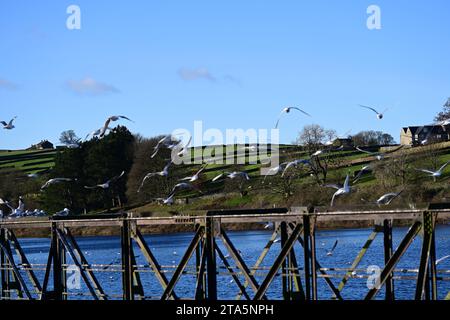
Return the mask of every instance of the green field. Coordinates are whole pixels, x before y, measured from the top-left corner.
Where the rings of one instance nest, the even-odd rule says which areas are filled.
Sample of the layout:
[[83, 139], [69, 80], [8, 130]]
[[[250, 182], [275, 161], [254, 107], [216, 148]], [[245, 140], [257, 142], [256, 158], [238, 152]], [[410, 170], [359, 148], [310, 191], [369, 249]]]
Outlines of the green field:
[[22, 150], [18, 151], [0, 151], [0, 169], [14, 169], [23, 171], [28, 174], [44, 172], [50, 169], [54, 166], [54, 162], [56, 153], [56, 150]]

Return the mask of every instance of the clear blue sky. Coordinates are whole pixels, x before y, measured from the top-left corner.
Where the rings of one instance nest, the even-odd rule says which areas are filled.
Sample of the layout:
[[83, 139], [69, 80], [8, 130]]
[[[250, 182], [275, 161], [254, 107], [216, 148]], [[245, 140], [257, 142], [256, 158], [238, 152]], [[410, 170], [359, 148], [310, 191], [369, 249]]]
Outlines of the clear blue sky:
[[[236, 1], [121, 1], [92, 0], [54, 1], [1, 0], [0, 8], [0, 120], [8, 120], [17, 114], [17, 128], [12, 131], [0, 130], [0, 149], [24, 148], [42, 139], [57, 141], [62, 130], [73, 129], [80, 137], [101, 126], [107, 115], [124, 114], [136, 120], [129, 130], [148, 136], [167, 133], [177, 128], [192, 128], [194, 120], [202, 120], [207, 128], [273, 128], [281, 108], [285, 106], [300, 106], [313, 115], [311, 120], [297, 114], [283, 119], [281, 137], [283, 142], [292, 142], [303, 124], [317, 123], [342, 133], [352, 129], [352, 133], [370, 129], [389, 132], [398, 140], [401, 126], [429, 123], [450, 94], [450, 18], [450, 2], [446, 0], [416, 1], [397, 0], [313, 1]], [[81, 9], [81, 30], [67, 30], [66, 25], [66, 7], [76, 3]], [[368, 30], [366, 9], [371, 3], [381, 7], [382, 30]], [[357, 104], [371, 105], [380, 109], [391, 108], [383, 121], [379, 121], [368, 111], [358, 108]]]

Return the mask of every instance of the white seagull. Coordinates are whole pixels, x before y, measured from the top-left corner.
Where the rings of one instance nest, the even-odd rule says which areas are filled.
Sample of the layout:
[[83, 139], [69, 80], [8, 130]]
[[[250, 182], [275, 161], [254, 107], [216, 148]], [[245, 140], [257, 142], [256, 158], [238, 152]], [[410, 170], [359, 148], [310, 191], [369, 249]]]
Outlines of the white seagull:
[[47, 188], [52, 185], [64, 182], [69, 182], [76, 181], [76, 179], [66, 178], [55, 178], [48, 180], [41, 188], [41, 190], [43, 190]]
[[364, 153], [368, 154], [375, 157], [378, 161], [380, 161], [384, 160], [385, 156], [385, 154], [378, 152], [372, 152], [364, 150], [358, 147], [356, 147], [357, 150]]
[[299, 108], [295, 107], [285, 107], [281, 112], [278, 120], [276, 124], [275, 129], [277, 129], [282, 116], [289, 113], [293, 110], [296, 110], [310, 117], [311, 117], [311, 115], [304, 111]]
[[[268, 176], [273, 176], [283, 172], [283, 171], [285, 167], [288, 163], [286, 162], [284, 163], [282, 163], [275, 167], [270, 168], [267, 172], [263, 181], [263, 185], [264, 184]], [[220, 179], [219, 177], [218, 179]]]
[[180, 183], [176, 184], [172, 190], [171, 195], [175, 195], [176, 192], [184, 190], [190, 190], [194, 189], [200, 191], [199, 188], [189, 183], [183, 182], [184, 183]]
[[156, 176], [167, 177], [169, 174], [169, 169], [172, 164], [172, 161], [170, 161], [163, 169], [163, 170], [159, 172], [149, 173], [144, 177], [140, 186], [137, 192], [139, 193], [143, 187], [146, 181], [151, 178]]
[[327, 256], [333, 256], [334, 252], [336, 249], [339, 243], [339, 239], [338, 241], [337, 239], [334, 245], [331, 250], [328, 251]]
[[325, 185], [325, 187], [327, 187], [337, 189], [337, 190], [334, 194], [331, 201], [331, 207], [335, 206], [334, 205], [335, 198], [342, 195], [349, 194], [351, 193], [350, 181], [350, 177], [348, 174], [347, 176], [343, 186], [334, 184]]
[[358, 174], [355, 178], [353, 182], [354, 183], [358, 182], [364, 174], [365, 173], [372, 169], [373, 168], [369, 165], [364, 166], [361, 170], [360, 170]]
[[386, 109], [382, 112], [381, 113], [379, 112], [375, 109], [374, 108], [362, 105], [359, 105], [360, 107], [368, 109], [374, 112], [375, 114], [376, 112], [377, 119], [382, 120], [384, 118], [384, 114], [389, 110], [387, 109]]
[[436, 266], [449, 259], [450, 259], [450, 255], [448, 256], [446, 256], [436, 261]]
[[434, 171], [423, 169], [415, 169], [417, 170], [426, 173], [431, 177], [433, 177], [434, 181], [435, 181], [442, 176], [444, 170], [448, 165], [450, 162], [450, 161], [446, 163], [439, 169], [440, 170]]
[[282, 174], [282, 177], [284, 177], [286, 172], [292, 167], [295, 166], [296, 168], [300, 165], [311, 165], [311, 164], [310, 160], [306, 159], [297, 159], [299, 160], [295, 160], [288, 163], [287, 164]]
[[3, 129], [10, 130], [14, 129], [16, 127], [13, 124], [14, 120], [18, 117], [16, 115], [14, 118], [9, 121], [9, 123], [8, 123], [4, 121], [0, 121], [0, 122], [3, 126]]
[[[385, 206], [389, 205], [397, 198], [403, 193], [403, 190], [397, 193], [388, 193], [382, 196], [377, 200], [373, 203], [379, 206], [385, 205]], [[363, 199], [361, 199], [362, 201], [367, 202], [369, 202]]]
[[234, 179], [240, 177], [246, 180], [250, 180], [250, 179], [249, 175], [245, 172], [238, 172], [234, 171], [236, 172], [228, 173], [225, 172], [215, 177], [212, 181], [213, 182], [215, 182], [224, 177], [231, 179]]
[[83, 188], [88, 189], [93, 189], [100, 188], [105, 190], [110, 188], [112, 184], [121, 178], [125, 175], [125, 171], [121, 171], [123, 172], [119, 175], [114, 177], [102, 184], [100, 184], [93, 186], [86, 186]]
[[103, 127], [102, 128], [100, 133], [99, 136], [101, 139], [106, 133], [106, 132], [108, 129], [111, 122], [115, 122], [121, 119], [125, 119], [131, 122], [133, 122], [133, 120], [132, 120], [127, 117], [122, 115], [117, 115], [119, 116], [112, 116], [107, 119]]
[[62, 211], [58, 212], [53, 216], [58, 217], [64, 217], [69, 216], [70, 212], [71, 211], [67, 208], [64, 208]]
[[184, 181], [193, 182], [198, 181], [202, 172], [206, 169], [207, 165], [205, 165], [197, 172], [192, 176], [183, 178], [184, 179], [180, 179], [180, 181]]

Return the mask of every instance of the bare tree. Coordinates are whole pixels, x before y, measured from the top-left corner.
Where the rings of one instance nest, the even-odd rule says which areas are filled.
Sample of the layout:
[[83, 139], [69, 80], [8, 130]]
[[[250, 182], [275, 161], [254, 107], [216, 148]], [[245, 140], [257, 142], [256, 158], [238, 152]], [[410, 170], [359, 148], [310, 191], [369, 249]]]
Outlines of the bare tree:
[[75, 133], [73, 130], [68, 130], [63, 132], [62, 132], [60, 136], [60, 143], [64, 144], [65, 145], [70, 145], [79, 143], [81, 140]]
[[437, 121], [437, 122], [446, 120], [450, 118], [450, 98], [448, 98], [446, 102], [443, 106], [443, 111], [442, 111], [435, 117], [435, 121]]

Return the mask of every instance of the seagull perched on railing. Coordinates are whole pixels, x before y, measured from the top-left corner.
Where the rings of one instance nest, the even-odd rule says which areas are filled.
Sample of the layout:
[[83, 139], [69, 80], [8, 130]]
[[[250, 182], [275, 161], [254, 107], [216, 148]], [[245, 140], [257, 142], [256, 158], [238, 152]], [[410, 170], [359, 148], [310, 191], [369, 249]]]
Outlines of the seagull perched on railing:
[[125, 171], [124, 171], [119, 175], [114, 177], [102, 184], [100, 184], [93, 186], [86, 186], [83, 188], [88, 189], [93, 189], [100, 188], [105, 190], [110, 188], [112, 184], [121, 178], [125, 175]]
[[64, 208], [62, 211], [58, 212], [53, 216], [57, 217], [65, 217], [70, 215], [70, 210], [68, 208]]
[[446, 163], [439, 169], [440, 170], [434, 171], [423, 169], [417, 169], [415, 170], [420, 171], [426, 173], [431, 177], [433, 177], [434, 181], [437, 181], [437, 178], [440, 178], [442, 175], [445, 168], [449, 165], [450, 161]]
[[295, 107], [285, 107], [281, 112], [278, 120], [276, 124], [275, 129], [278, 129], [278, 126], [282, 116], [284, 115], [282, 114], [287, 114], [291, 112], [292, 110], [296, 110], [310, 117], [311, 117], [311, 115], [304, 111], [299, 108]]
[[172, 161], [169, 161], [167, 165], [163, 168], [163, 170], [159, 172], [149, 173], [144, 177], [140, 186], [137, 192], [139, 193], [143, 187], [146, 181], [151, 178], [156, 176], [167, 177], [169, 174], [169, 169], [172, 164]]
[[111, 122], [115, 122], [121, 119], [125, 119], [131, 122], [135, 122], [134, 121], [125, 116], [120, 115], [118, 116], [112, 116], [107, 119], [103, 127], [102, 128], [100, 133], [99, 136], [101, 138], [105, 135]]
[[16, 115], [14, 118], [9, 121], [9, 123], [8, 123], [4, 121], [0, 121], [0, 122], [3, 126], [3, 129], [10, 130], [14, 129], [16, 127], [13, 124], [14, 120], [18, 117]]
[[213, 179], [212, 182], [215, 182], [224, 177], [231, 179], [234, 179], [240, 177], [246, 180], [250, 180], [248, 173], [244, 172], [235, 172], [237, 171], [230, 173], [224, 172]]
[[362, 105], [359, 105], [360, 107], [368, 109], [374, 112], [375, 114], [376, 112], [377, 119], [382, 120], [384, 118], [384, 114], [388, 111], [388, 108], [386, 109], [382, 112], [381, 113], [379, 112], [375, 109], [374, 108]]
[[52, 185], [64, 182], [69, 182], [76, 181], [76, 179], [68, 178], [55, 178], [48, 180], [41, 188], [41, 190], [43, 190], [47, 188]]
[[337, 189], [337, 190], [334, 194], [331, 201], [331, 207], [335, 206], [334, 205], [335, 198], [342, 195], [349, 194], [351, 193], [350, 181], [350, 177], [348, 174], [347, 176], [343, 186], [335, 184], [331, 184], [325, 185], [323, 186], [326, 187]]
[[[397, 193], [388, 193], [382, 196], [377, 200], [373, 203], [378, 206], [387, 205], [385, 206], [389, 205], [405, 191], [403, 190]], [[365, 200], [366, 199], [361, 199], [362, 201], [371, 203], [370, 202]]]

